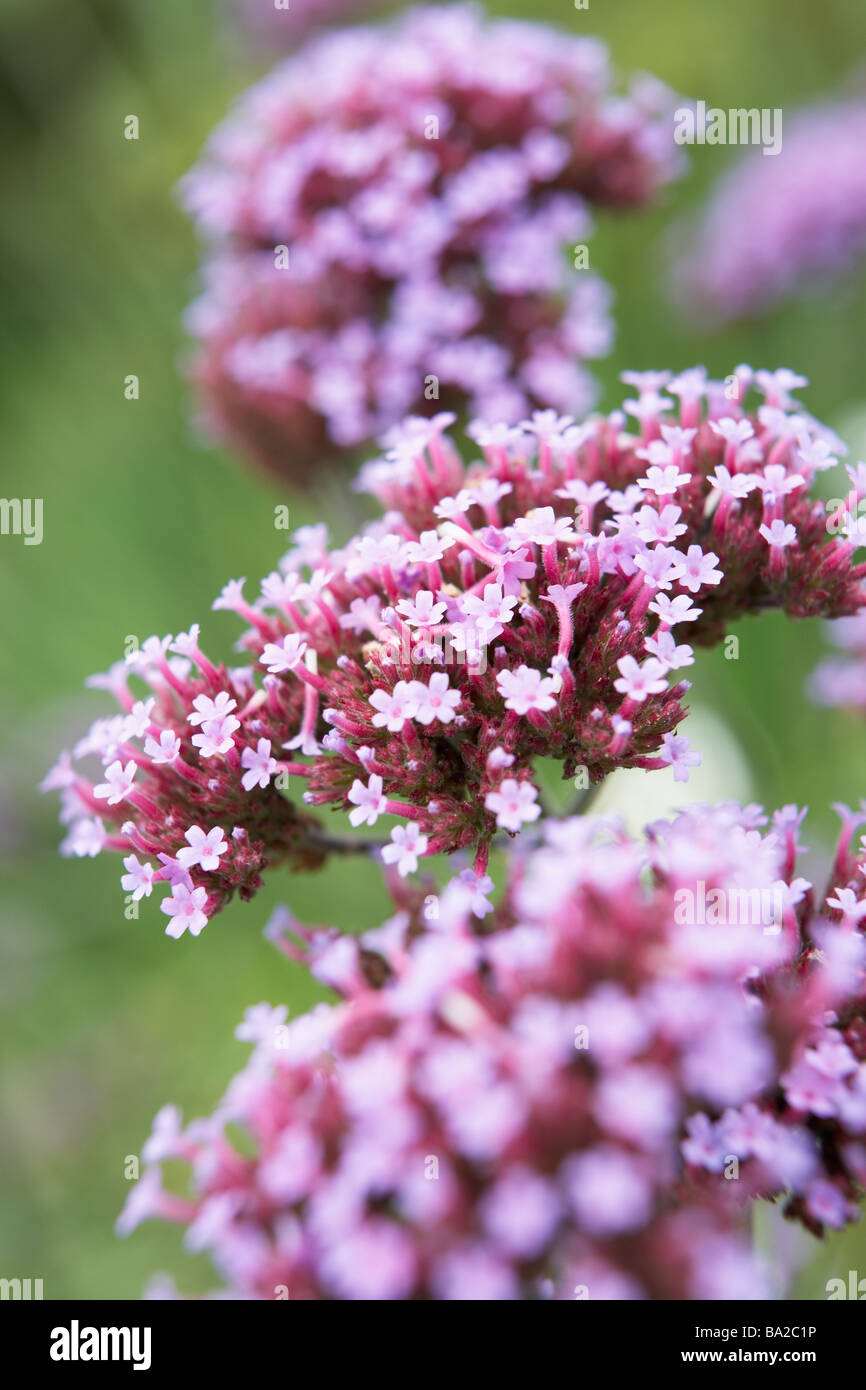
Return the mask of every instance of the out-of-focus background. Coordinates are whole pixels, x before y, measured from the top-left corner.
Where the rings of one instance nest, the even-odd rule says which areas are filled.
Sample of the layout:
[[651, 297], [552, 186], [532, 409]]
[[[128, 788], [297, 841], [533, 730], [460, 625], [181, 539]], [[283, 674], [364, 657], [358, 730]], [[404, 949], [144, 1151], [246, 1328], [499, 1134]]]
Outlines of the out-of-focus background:
[[[46, 1298], [137, 1298], [152, 1271], [170, 1268], [186, 1292], [214, 1286], [208, 1266], [183, 1254], [173, 1232], [149, 1223], [124, 1243], [111, 1230], [126, 1193], [125, 1158], [138, 1152], [156, 1108], [173, 1099], [191, 1116], [208, 1111], [245, 1055], [232, 1032], [246, 1005], [264, 998], [301, 1012], [318, 993], [260, 939], [271, 906], [287, 895], [299, 917], [357, 927], [373, 923], [384, 906], [374, 867], [350, 862], [316, 878], [273, 880], [251, 905], [236, 904], [209, 925], [204, 939], [167, 940], [151, 903], [137, 922], [124, 920], [119, 859], [61, 860], [55, 797], [40, 798], [34, 787], [56, 755], [111, 703], [82, 680], [120, 657], [125, 636], [180, 631], [204, 617], [207, 647], [228, 655], [238, 624], [208, 608], [228, 577], [266, 574], [281, 553], [272, 508], [285, 501], [298, 525], [316, 518], [308, 505], [195, 440], [179, 365], [184, 343], [179, 315], [194, 291], [195, 244], [172, 189], [233, 97], [264, 69], [211, 0], [0, 0], [0, 103], [2, 176], [0, 375], [3, 496], [44, 498], [44, 540], [29, 548], [16, 536], [0, 536], [3, 630], [0, 645], [0, 817], [2, 1073], [0, 1276], [43, 1278]], [[823, 645], [820, 629], [770, 616], [740, 624], [740, 660], [703, 653], [694, 669], [695, 742], [705, 751], [705, 769], [687, 789], [665, 774], [635, 775], [608, 794], [635, 818], [701, 795], [808, 804], [815, 858], [833, 843], [832, 800], [856, 804], [866, 792], [866, 736], [857, 719], [809, 705], [802, 686]], [[866, 269], [823, 295], [714, 335], [683, 329], [666, 303], [662, 246], [666, 226], [701, 196], [737, 151], [707, 147], [691, 151], [691, 173], [650, 215], [598, 216], [590, 259], [616, 290], [617, 347], [598, 368], [608, 409], [620, 401], [619, 370], [703, 362], [719, 376], [743, 360], [758, 366], [790, 365], [811, 378], [808, 408], [846, 434], [855, 458], [866, 454]], [[608, 39], [620, 71], [647, 70], [708, 105], [793, 108], [837, 91], [866, 57], [866, 13], [860, 0], [791, 6], [790, 0], [729, 0], [723, 5], [684, 5], [675, 0], [593, 0], [581, 11], [569, 0], [499, 0], [489, 8]], [[822, 1299], [827, 1278], [866, 1268], [866, 1231], [855, 1230], [805, 1250], [798, 1294]], [[124, 399], [124, 377], [140, 378], [140, 399]], [[124, 140], [124, 119], [139, 116], [140, 139]]]

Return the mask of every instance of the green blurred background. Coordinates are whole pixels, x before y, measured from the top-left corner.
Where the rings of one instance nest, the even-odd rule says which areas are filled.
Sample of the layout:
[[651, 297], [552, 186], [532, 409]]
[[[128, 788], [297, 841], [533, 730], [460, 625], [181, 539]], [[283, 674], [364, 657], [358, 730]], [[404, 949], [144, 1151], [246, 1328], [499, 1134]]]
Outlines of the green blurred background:
[[[181, 630], [205, 616], [207, 645], [228, 655], [237, 625], [208, 607], [228, 577], [266, 574], [280, 553], [272, 507], [288, 501], [294, 524], [316, 519], [309, 506], [195, 441], [178, 364], [184, 342], [179, 318], [194, 289], [195, 245], [171, 191], [216, 121], [261, 68], [207, 0], [0, 0], [0, 120], [3, 124], [0, 367], [4, 496], [44, 497], [44, 541], [28, 548], [14, 535], [0, 539], [3, 604], [0, 809], [2, 1073], [0, 1276], [43, 1277], [46, 1297], [137, 1298], [153, 1270], [172, 1269], [184, 1291], [215, 1283], [205, 1263], [184, 1256], [176, 1233], [150, 1224], [120, 1243], [111, 1228], [126, 1194], [124, 1157], [138, 1152], [156, 1108], [171, 1098], [190, 1116], [208, 1111], [245, 1055], [232, 1030], [248, 1002], [287, 1001], [295, 1014], [318, 996], [300, 969], [288, 967], [259, 934], [272, 906], [287, 894], [300, 917], [358, 928], [378, 920], [384, 904], [374, 867], [347, 862], [325, 875], [271, 883], [252, 905], [237, 904], [218, 917], [201, 940], [168, 941], [151, 904], [137, 923], [124, 920], [119, 859], [61, 860], [55, 797], [39, 799], [34, 786], [57, 755], [109, 703], [81, 681], [119, 657], [125, 635]], [[739, 363], [792, 366], [810, 377], [809, 408], [846, 433], [856, 457], [866, 451], [866, 391], [863, 363], [866, 274], [822, 297], [710, 337], [683, 330], [665, 302], [663, 236], [670, 221], [702, 196], [731, 156], [724, 148], [694, 150], [691, 173], [651, 215], [598, 219], [590, 260], [616, 289], [617, 346], [600, 371], [608, 408], [618, 402], [620, 369], [705, 363], [717, 375]], [[793, 107], [838, 89], [861, 64], [866, 47], [863, 1], [726, 0], [724, 5], [598, 0], [581, 12], [568, 0], [515, 0], [491, 7], [606, 38], [622, 73], [644, 68], [710, 105]], [[702, 779], [687, 791], [656, 773], [653, 808], [700, 794], [754, 796], [771, 806], [794, 800], [812, 807], [810, 843], [818, 854], [833, 841], [832, 800], [856, 803], [866, 791], [866, 739], [856, 718], [810, 707], [801, 688], [823, 645], [821, 630], [771, 617], [740, 624], [740, 661], [704, 653], [694, 673], [693, 699], [709, 737]], [[809, 1249], [798, 1292], [820, 1299], [828, 1277], [866, 1270], [866, 1232], [859, 1228]], [[612, 793], [632, 813], [644, 809], [643, 774]], [[130, 372], [140, 376], [140, 400], [125, 401], [122, 381]], [[128, 114], [140, 117], [140, 140], [122, 138]]]

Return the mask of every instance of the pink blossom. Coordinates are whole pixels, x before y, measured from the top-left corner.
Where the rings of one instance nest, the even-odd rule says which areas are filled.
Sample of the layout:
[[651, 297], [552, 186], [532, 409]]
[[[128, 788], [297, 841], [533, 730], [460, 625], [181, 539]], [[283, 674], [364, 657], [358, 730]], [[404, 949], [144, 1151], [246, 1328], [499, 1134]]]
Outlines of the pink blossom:
[[677, 595], [672, 599], [664, 593], [657, 593], [653, 601], [649, 606], [649, 611], [657, 615], [661, 621], [666, 627], [670, 628], [684, 621], [695, 622], [700, 618], [703, 610], [694, 606], [691, 599], [684, 595]]
[[205, 871], [212, 871], [219, 867], [220, 856], [228, 852], [228, 846], [221, 828], [215, 827], [206, 833], [198, 826], [192, 826], [184, 834], [189, 846], [180, 849], [177, 854], [177, 860], [186, 870], [198, 864]]
[[382, 849], [382, 857], [385, 863], [396, 864], [398, 872], [404, 878], [418, 868], [418, 857], [427, 852], [428, 838], [421, 834], [416, 823], [410, 822], [405, 826], [394, 827], [391, 832], [391, 843]]
[[671, 543], [688, 530], [687, 524], [678, 522], [683, 512], [681, 508], [671, 505], [663, 507], [660, 512], [651, 506], [643, 505], [636, 515], [637, 533], [646, 544], [659, 543]]
[[514, 523], [514, 532], [522, 540], [526, 540], [538, 545], [547, 545], [570, 542], [576, 539], [571, 519], [567, 517], [555, 517], [553, 507], [537, 508], [525, 517], [518, 517]]
[[640, 666], [632, 655], [627, 655], [619, 660], [617, 664], [622, 676], [614, 682], [614, 687], [632, 700], [641, 703], [650, 695], [659, 693], [667, 687], [664, 668], [660, 662], [654, 658], [649, 658]]
[[769, 526], [763, 524], [759, 527], [759, 531], [770, 547], [779, 550], [788, 548], [797, 542], [797, 532], [794, 525], [775, 518]]
[[366, 785], [356, 778], [348, 792], [348, 799], [355, 808], [349, 814], [350, 823], [356, 827], [363, 824], [374, 825], [379, 817], [386, 809], [386, 799], [383, 794], [383, 778], [377, 774], [371, 774], [369, 781]]
[[181, 744], [179, 738], [171, 729], [163, 729], [160, 734], [158, 741], [150, 735], [145, 740], [145, 753], [157, 764], [171, 764], [179, 756]]
[[227, 754], [234, 746], [233, 733], [242, 726], [233, 715], [226, 715], [219, 719], [207, 720], [202, 724], [200, 733], [192, 736], [191, 744], [199, 749], [201, 758], [209, 758]]
[[601, 1237], [623, 1234], [645, 1224], [651, 1207], [651, 1187], [637, 1160], [625, 1151], [611, 1146], [601, 1146], [569, 1161], [565, 1176], [573, 1211], [579, 1227], [592, 1236]]
[[462, 600], [462, 609], [484, 636], [485, 640], [491, 640], [500, 634], [503, 627], [512, 620], [518, 600], [516, 595], [504, 595], [502, 584], [489, 584], [484, 587], [483, 599], [476, 594], [469, 594]]
[[440, 622], [446, 611], [446, 604], [442, 602], [435, 602], [433, 594], [429, 591], [420, 590], [413, 600], [403, 599], [397, 603], [397, 610], [409, 625], [415, 627], [431, 627]]
[[260, 738], [255, 749], [245, 748], [241, 755], [241, 764], [246, 770], [240, 781], [246, 791], [252, 791], [254, 787], [265, 788], [269, 785], [271, 778], [278, 770], [278, 764], [271, 754], [271, 744], [269, 739]]
[[682, 486], [690, 481], [690, 475], [680, 473], [676, 464], [663, 467], [653, 466], [648, 469], [645, 476], [637, 479], [638, 486], [654, 492], [660, 497], [671, 496]]
[[515, 670], [503, 670], [497, 674], [497, 684], [500, 694], [504, 697], [505, 707], [520, 715], [526, 715], [530, 710], [548, 711], [557, 707], [553, 692], [555, 688], [553, 679], [543, 676], [538, 670], [522, 665]]
[[237, 701], [226, 691], [220, 691], [213, 699], [203, 694], [197, 696], [192, 700], [193, 710], [188, 716], [188, 722], [192, 725], [202, 725], [209, 722], [214, 722], [218, 723], [237, 708]]
[[724, 577], [721, 569], [716, 568], [718, 556], [713, 553], [704, 553], [698, 545], [690, 545], [684, 557], [678, 555], [676, 565], [676, 576], [680, 583], [694, 595], [704, 586], [720, 584]]
[[414, 685], [404, 681], [398, 681], [392, 692], [382, 689], [375, 690], [370, 697], [369, 704], [377, 711], [372, 718], [372, 724], [378, 728], [385, 728], [391, 732], [399, 733], [407, 721], [415, 717], [418, 707], [418, 700]]
[[677, 644], [671, 632], [666, 629], [661, 629], [652, 637], [646, 638], [645, 648], [650, 654], [660, 661], [665, 668], [673, 670], [694, 664], [694, 656], [693, 649], [686, 644]]
[[701, 754], [691, 748], [689, 739], [684, 736], [677, 736], [669, 733], [664, 736], [664, 746], [660, 754], [662, 761], [672, 767], [675, 781], [688, 782], [688, 767], [699, 766], [702, 760]]
[[288, 635], [279, 643], [266, 643], [262, 651], [261, 660], [271, 674], [279, 674], [295, 669], [305, 652], [307, 645], [306, 641], [297, 634], [293, 633]]
[[94, 795], [98, 798], [107, 800], [109, 806], [113, 806], [126, 799], [131, 791], [135, 780], [136, 770], [136, 765], [134, 761], [130, 761], [123, 765], [120, 760], [115, 760], [106, 769], [105, 773], [106, 781], [94, 787]]
[[523, 823], [535, 821], [541, 813], [541, 807], [537, 803], [537, 790], [528, 782], [519, 783], [513, 777], [504, 780], [496, 791], [489, 792], [485, 798], [485, 805], [488, 810], [496, 815], [496, 822], [498, 827], [514, 832], [519, 831]]
[[121, 877], [121, 885], [126, 893], [130, 893], [134, 902], [151, 895], [155, 870], [151, 864], [147, 862], [142, 864], [134, 854], [123, 859], [123, 863], [127, 873]]
[[451, 688], [448, 675], [443, 672], [435, 672], [426, 683], [416, 680], [411, 683], [412, 698], [415, 703], [415, 712], [412, 717], [424, 726], [428, 726], [435, 720], [448, 724], [454, 719], [456, 710], [460, 704], [461, 696], [459, 691]]
[[104, 823], [100, 819], [80, 818], [73, 823], [67, 836], [61, 844], [60, 851], [63, 856], [86, 857], [95, 858], [105, 846], [106, 834]]
[[714, 473], [709, 480], [711, 486], [723, 494], [738, 499], [746, 497], [758, 484], [757, 478], [749, 473], [739, 473], [732, 475], [724, 465], [717, 465]]
[[173, 919], [166, 928], [166, 934], [176, 939], [180, 938], [187, 929], [192, 936], [198, 936], [207, 924], [208, 919], [204, 909], [207, 897], [206, 888], [200, 887], [191, 890], [183, 884], [175, 884], [172, 888], [172, 897], [162, 901], [159, 908]]

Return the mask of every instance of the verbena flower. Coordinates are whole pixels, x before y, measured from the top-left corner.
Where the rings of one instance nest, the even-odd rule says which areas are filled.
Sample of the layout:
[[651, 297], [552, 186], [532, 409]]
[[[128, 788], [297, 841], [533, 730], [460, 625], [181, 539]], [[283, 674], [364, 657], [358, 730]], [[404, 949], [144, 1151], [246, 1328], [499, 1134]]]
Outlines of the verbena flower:
[[[810, 676], [809, 692], [818, 704], [830, 706], [840, 706], [859, 711], [866, 709], [866, 623], [863, 612], [828, 625], [828, 633], [832, 641], [843, 654], [824, 660]], [[842, 536], [857, 549], [866, 545], [866, 502], [866, 463], [862, 462], [846, 467], [849, 484], [845, 497], [828, 500], [827, 530], [830, 534]]]
[[866, 170], [861, 152], [866, 141], [866, 101], [859, 98], [804, 110], [786, 121], [781, 152], [768, 158], [759, 147], [744, 155], [721, 177], [704, 210], [699, 225], [683, 240], [673, 268], [674, 292], [694, 317], [707, 316], [718, 322], [763, 313], [783, 298], [826, 286], [827, 282], [850, 270], [866, 255]]
[[[797, 874], [801, 813], [787, 806], [768, 823], [759, 806], [693, 807], [631, 841], [614, 818], [556, 822], [539, 849], [513, 858], [505, 896], [494, 910], [470, 871], [436, 897], [394, 879], [394, 916], [360, 939], [304, 929], [283, 912], [267, 932], [290, 956], [308, 960], [316, 977], [344, 997], [294, 1020], [264, 1004], [248, 1011], [237, 1035], [254, 1044], [252, 1056], [211, 1116], [184, 1128], [174, 1107], [162, 1110], [143, 1154], [148, 1167], [118, 1223], [124, 1234], [148, 1216], [181, 1222], [190, 1251], [208, 1250], [232, 1297], [311, 1299], [725, 1299], [773, 1297], [773, 1289], [745, 1240], [743, 1216], [754, 1198], [785, 1196], [785, 1212], [818, 1234], [857, 1218], [855, 1200], [866, 1183], [866, 998], [863, 857], [850, 843], [859, 818], [846, 811], [828, 899]], [[191, 1190], [182, 1197], [162, 1187], [161, 1162], [169, 1158], [190, 1166]]]
[[375, 438], [411, 410], [452, 408], [514, 421], [539, 402], [578, 412], [591, 405], [595, 386], [580, 362], [609, 352], [608, 288], [588, 270], [571, 264], [590, 231], [587, 202], [620, 207], [644, 205], [674, 175], [680, 155], [666, 117], [670, 99], [662, 85], [644, 77], [626, 97], [613, 92], [605, 45], [526, 22], [488, 20], [473, 6], [416, 7], [389, 24], [334, 33], [314, 41], [249, 92], [211, 140], [204, 159], [185, 179], [181, 196], [205, 240], [204, 293], [188, 314], [198, 345], [191, 368], [206, 428], [297, 485], [308, 485], [324, 462]]
[[[96, 722], [74, 748], [75, 759], [101, 758], [104, 781], [90, 782], [65, 753], [41, 785], [61, 792], [61, 819], [71, 827], [60, 849], [64, 854], [94, 856], [105, 848], [124, 854], [121, 884], [130, 902], [151, 897], [154, 887], [170, 888], [161, 905], [169, 917], [168, 935], [199, 934], [210, 916], [235, 894], [248, 900], [260, 885], [265, 866], [284, 862], [316, 868], [326, 856], [314, 818], [293, 805], [280, 789], [294, 767], [278, 749], [278, 758], [266, 758], [255, 713], [265, 696], [255, 685], [252, 668], [228, 669], [212, 664], [198, 646], [198, 628], [175, 639], [150, 637], [134, 655], [88, 683], [111, 692], [122, 712]], [[131, 688], [139, 681], [149, 696]]]
[[[619, 767], [672, 768], [681, 781], [700, 757], [679, 732], [694, 644], [711, 645], [738, 616], [778, 606], [794, 616], [855, 614], [862, 603], [865, 566], [852, 564], [853, 542], [828, 533], [825, 507], [809, 495], [808, 483], [842, 445], [789, 398], [802, 379], [787, 371], [752, 373], [742, 366], [729, 380], [736, 402], [702, 372], [625, 374], [637, 393], [624, 407], [640, 421], [640, 434], [627, 431], [624, 411], [575, 422], [544, 411], [517, 427], [476, 423], [470, 431], [485, 457], [466, 468], [445, 429], [451, 417], [410, 421], [392, 435], [386, 457], [366, 465], [361, 477], [390, 510], [340, 550], [327, 550], [325, 527], [306, 528], [252, 603], [243, 597], [243, 580], [229, 583], [213, 607], [232, 609], [249, 625], [239, 644], [247, 663], [230, 671], [212, 664], [198, 646], [198, 626], [174, 640], [152, 638], [128, 661], [97, 680], [117, 696], [124, 713], [96, 724], [74, 753], [99, 755], [105, 770], [94, 786], [62, 759], [45, 784], [63, 788], [68, 853], [93, 855], [103, 846], [124, 852], [133, 893], [167, 882], [181, 906], [162, 909], [195, 931], [236, 890], [249, 897], [267, 862], [320, 863], [328, 847], [322, 831], [282, 795], [303, 788], [303, 802], [345, 811], [352, 827], [372, 827], [386, 814], [407, 822], [393, 841], [405, 873], [419, 856], [471, 848], [480, 872], [497, 832], [515, 833], [541, 814], [532, 765], [537, 757], [554, 758], [586, 787]], [[752, 376], [766, 403], [747, 413], [740, 401]], [[198, 836], [216, 831], [219, 842], [200, 858]], [[143, 676], [152, 698], [131, 691], [129, 677]]]
[[862, 712], [866, 709], [866, 614], [861, 613], [853, 617], [841, 619], [827, 627], [829, 635], [842, 654], [825, 659], [812, 674], [809, 684], [810, 693], [817, 703], [829, 706], [839, 706]]

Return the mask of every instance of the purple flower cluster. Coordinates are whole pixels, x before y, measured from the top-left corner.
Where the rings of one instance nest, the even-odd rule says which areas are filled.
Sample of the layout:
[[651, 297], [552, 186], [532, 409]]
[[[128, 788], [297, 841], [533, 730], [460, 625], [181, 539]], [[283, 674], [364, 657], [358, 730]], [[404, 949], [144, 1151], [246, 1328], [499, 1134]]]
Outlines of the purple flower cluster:
[[[866, 1181], [866, 956], [863, 852], [851, 848], [859, 816], [846, 811], [828, 898], [797, 874], [801, 812], [787, 806], [768, 822], [759, 807], [727, 804], [653, 824], [640, 842], [629, 839], [615, 819], [568, 820], [551, 825], [540, 848], [512, 856], [509, 881], [498, 907], [487, 901], [492, 884], [467, 870], [437, 897], [395, 879], [394, 916], [359, 939], [305, 928], [280, 913], [267, 934], [343, 998], [296, 1019], [263, 1003], [247, 1011], [237, 1037], [254, 1044], [252, 1056], [211, 1116], [184, 1127], [174, 1106], [162, 1110], [142, 1154], [148, 1166], [118, 1222], [124, 1235], [149, 1216], [181, 1222], [190, 1251], [209, 1251], [231, 1297], [265, 1299], [723, 1299], [771, 1297], [771, 1285], [744, 1238], [743, 1213], [751, 1199], [786, 1195], [786, 1213], [817, 1233], [857, 1218], [856, 1200]], [[179, 1160], [192, 1171], [188, 1196], [163, 1188], [162, 1161]], [[776, 906], [771, 914], [748, 908], [768, 893]], [[694, 911], [702, 890], [715, 912]]]
[[827, 626], [830, 636], [842, 654], [825, 659], [812, 674], [810, 681], [810, 693], [817, 703], [828, 706], [838, 706], [861, 712], [866, 711], [866, 613], [860, 612], [855, 616], [841, 619]]
[[[117, 697], [123, 713], [97, 723], [74, 752], [100, 756], [104, 771], [93, 784], [63, 758], [45, 784], [63, 788], [68, 853], [95, 854], [103, 847], [126, 853], [123, 887], [137, 899], [166, 883], [171, 935], [200, 928], [236, 892], [249, 898], [270, 861], [316, 867], [328, 851], [328, 838], [296, 802], [342, 809], [354, 828], [399, 816], [384, 854], [405, 876], [421, 856], [472, 848], [481, 873], [494, 836], [515, 833], [542, 813], [532, 769], [536, 757], [553, 757], [586, 788], [618, 767], [671, 768], [683, 782], [699, 756], [679, 732], [694, 645], [719, 641], [731, 619], [775, 606], [796, 617], [851, 615], [861, 607], [866, 566], [853, 564], [854, 541], [828, 534], [826, 508], [808, 493], [815, 474], [835, 463], [841, 444], [790, 398], [804, 378], [739, 367], [725, 383], [709, 381], [703, 370], [625, 374], [634, 394], [619, 411], [582, 422], [540, 411], [519, 426], [476, 424], [469, 431], [484, 457], [466, 468], [445, 429], [451, 417], [409, 421], [391, 434], [385, 457], [366, 465], [361, 478], [389, 510], [341, 549], [328, 550], [324, 527], [306, 528], [251, 604], [240, 580], [229, 583], [213, 607], [232, 609], [249, 625], [239, 644], [247, 662], [231, 670], [214, 665], [200, 649], [197, 626], [176, 638], [152, 638], [99, 681]], [[752, 386], [765, 401], [749, 412], [743, 403]], [[144, 677], [144, 697], [130, 688], [130, 677]]]
[[676, 172], [681, 151], [673, 144], [667, 89], [644, 77], [626, 98], [613, 92], [606, 48], [595, 39], [571, 37], [528, 22], [489, 21], [473, 6], [416, 7], [390, 24], [335, 32], [312, 42], [249, 92], [212, 138], [204, 159], [183, 182], [182, 196], [207, 244], [203, 296], [189, 309], [188, 324], [198, 343], [191, 366], [206, 429], [300, 487], [308, 484], [319, 466], [381, 434], [410, 411], [445, 408], [514, 421], [538, 404], [581, 412], [591, 404], [595, 386], [580, 362], [607, 353], [611, 340], [607, 287], [564, 248], [584, 245], [590, 230], [587, 203], [619, 207], [645, 205]]
[[683, 254], [678, 255], [673, 272], [675, 293], [694, 317], [708, 317], [718, 323], [763, 312], [782, 299], [822, 285], [848, 271], [866, 255], [866, 167], [862, 155], [866, 137], [866, 101], [860, 98], [804, 110], [786, 125], [781, 152], [768, 158], [760, 148], [749, 152], [720, 179]]

